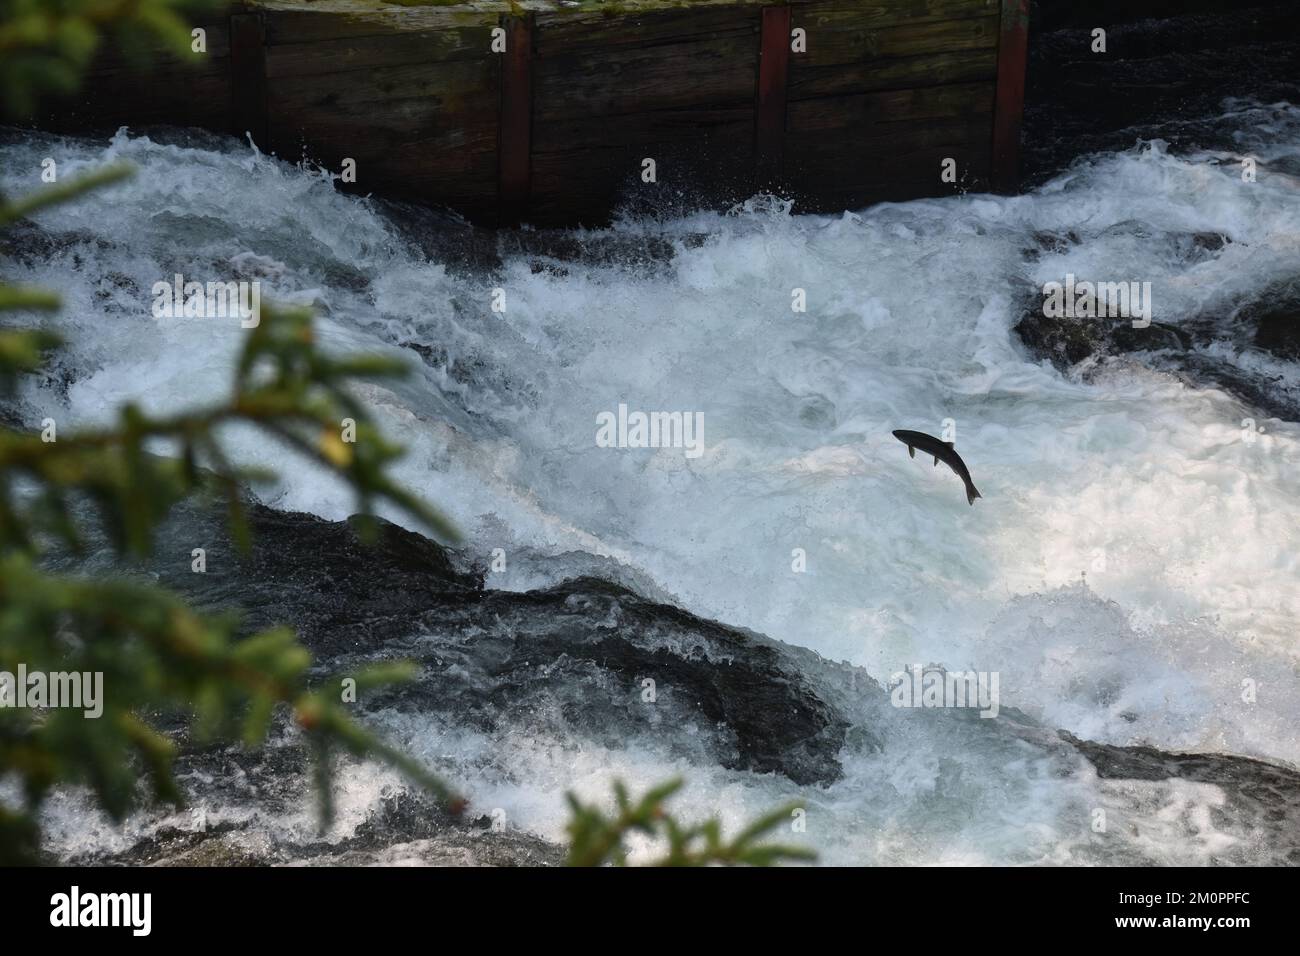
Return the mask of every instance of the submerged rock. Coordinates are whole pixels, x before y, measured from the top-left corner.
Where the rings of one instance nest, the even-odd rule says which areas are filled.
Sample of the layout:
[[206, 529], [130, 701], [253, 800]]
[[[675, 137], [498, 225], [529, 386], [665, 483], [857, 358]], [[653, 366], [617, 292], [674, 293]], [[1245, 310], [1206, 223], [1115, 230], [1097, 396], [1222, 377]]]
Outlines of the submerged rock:
[[[1064, 373], [1085, 373], [1114, 361], [1138, 361], [1151, 368], [1176, 374], [1195, 386], [1219, 388], [1270, 415], [1292, 421], [1300, 421], [1300, 329], [1300, 280], [1290, 280], [1273, 284], [1254, 297], [1227, 310], [1183, 317], [1175, 325], [1153, 320], [1146, 328], [1135, 328], [1129, 318], [1061, 318], [1044, 316], [1041, 294], [1027, 290], [1015, 333], [1033, 356], [1049, 361]], [[1166, 238], [1172, 248], [1214, 251], [1214, 242], [1198, 233]], [[1051, 235], [1038, 239], [1043, 249], [1054, 249], [1061, 237]]]
[[1254, 328], [1253, 345], [1280, 358], [1292, 361], [1300, 361], [1300, 279], [1271, 287], [1240, 310], [1236, 318], [1248, 327]]
[[[617, 750], [640, 738], [675, 759], [786, 777], [798, 784], [826, 784], [841, 776], [838, 756], [849, 726], [843, 715], [815, 692], [800, 665], [806, 651], [692, 615], [606, 581], [585, 577], [524, 593], [484, 590], [482, 574], [466, 559], [423, 537], [380, 519], [374, 543], [362, 543], [356, 520], [333, 522], [249, 504], [253, 550], [239, 556], [218, 511], [186, 506], [164, 530], [158, 557], [137, 569], [207, 610], [241, 608], [245, 632], [286, 623], [315, 654], [317, 681], [387, 659], [412, 660], [421, 667], [416, 681], [366, 694], [357, 711], [399, 722], [404, 713], [437, 726], [469, 728], [485, 735], [591, 742]], [[473, 802], [465, 819], [452, 818], [423, 796], [385, 789], [379, 803], [345, 838], [324, 839], [274, 821], [315, 819], [310, 767], [293, 728], [281, 721], [269, 745], [253, 753], [238, 747], [184, 747], [176, 771], [196, 807], [223, 807], [220, 825], [189, 828], [166, 816], [138, 822], [130, 849], [77, 855], [77, 862], [199, 864], [397, 862], [487, 864], [553, 864], [561, 858], [561, 848], [516, 830], [498, 830]], [[207, 572], [191, 573], [189, 551], [196, 541], [206, 548]], [[172, 732], [184, 741], [184, 726], [172, 723]]]
[[[697, 753], [702, 744], [722, 767], [783, 774], [797, 783], [828, 783], [840, 775], [837, 757], [848, 724], [814, 693], [780, 642], [704, 619], [596, 578], [581, 578], [527, 593], [484, 590], [480, 573], [456, 570], [448, 553], [436, 543], [382, 520], [373, 546], [361, 543], [353, 521], [335, 522], [253, 506], [250, 516], [255, 545], [249, 557], [238, 558], [219, 519], [196, 514], [204, 529], [189, 528], [181, 537], [207, 541], [208, 572], [192, 575], [186, 562], [155, 563], [152, 569], [163, 582], [187, 593], [203, 607], [242, 607], [250, 629], [288, 623], [331, 673], [383, 657], [410, 659], [422, 664], [420, 680], [379, 697], [382, 706], [454, 715], [457, 720], [489, 729], [504, 721], [562, 721], [568, 730], [610, 741], [643, 730], [653, 715], [659, 738], [678, 732], [681, 752]], [[652, 690], [654, 707], [644, 699]]]
[[1170, 753], [1146, 746], [1119, 747], [1081, 740], [1063, 732], [1059, 735], [1083, 754], [1103, 779], [1146, 781], [1181, 780], [1217, 786], [1224, 792], [1225, 806], [1217, 811], [1221, 818], [1230, 813], [1234, 826], [1266, 836], [1275, 863], [1300, 864], [1300, 772], [1252, 758], [1227, 755]]
[[[677, 764], [773, 775], [810, 794], [844, 786], [841, 760], [897, 760], [899, 741], [947, 740], [1013, 766], [1044, 759], [1057, 776], [1085, 779], [1083, 755], [1102, 780], [1140, 789], [1113, 796], [1126, 820], [1163, 819], [1151, 781], [1191, 781], [1220, 787], [1224, 831], [1248, 836], [1217, 852], [1218, 863], [1300, 860], [1300, 773], [1241, 757], [1171, 754], [1149, 748], [1106, 746], [1056, 734], [1008, 707], [993, 721], [966, 710], [894, 710], [887, 692], [861, 669], [688, 613], [598, 578], [582, 577], [524, 593], [488, 590], [470, 558], [381, 520], [374, 545], [362, 544], [354, 521], [334, 521], [250, 507], [255, 545], [250, 555], [238, 557], [216, 512], [188, 507], [165, 530], [159, 558], [140, 569], [208, 608], [243, 607], [248, 628], [291, 624], [317, 657], [318, 680], [384, 659], [411, 659], [421, 666], [417, 681], [368, 695], [358, 707], [377, 728], [406, 727], [422, 756], [455, 781], [455, 758], [440, 741], [468, 735], [492, 750], [511, 739], [569, 752], [615, 753], [634, 746]], [[267, 745], [253, 752], [238, 746], [182, 747], [177, 776], [192, 801], [190, 815], [153, 811], [135, 815], [123, 835], [98, 848], [55, 853], [62, 861], [138, 865], [368, 864], [553, 865], [563, 860], [563, 847], [509, 825], [471, 792], [469, 812], [454, 818], [425, 797], [355, 762], [337, 768], [341, 781], [367, 784], [351, 798], [350, 816], [328, 833], [317, 832], [311, 770], [293, 728], [281, 722]], [[1079, 861], [1150, 863], [1143, 842], [1118, 829], [1079, 846]], [[188, 549], [199, 540], [208, 548], [208, 572], [191, 574]], [[935, 795], [960, 787], [960, 769], [949, 759]], [[504, 755], [502, 773], [531, 787], [527, 768], [514, 768]]]

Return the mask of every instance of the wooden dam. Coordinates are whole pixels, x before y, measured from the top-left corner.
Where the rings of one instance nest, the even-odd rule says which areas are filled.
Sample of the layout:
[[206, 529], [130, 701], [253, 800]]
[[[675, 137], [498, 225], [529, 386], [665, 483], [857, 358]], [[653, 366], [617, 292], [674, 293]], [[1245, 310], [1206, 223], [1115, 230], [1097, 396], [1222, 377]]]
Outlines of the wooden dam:
[[828, 211], [974, 189], [1014, 190], [1024, 85], [1029, 0], [616, 0], [472, 0], [460, 4], [431, 0], [243, 0], [195, 19], [204, 47], [182, 59], [162, 54], [140, 69], [111, 47], [103, 50], [77, 98], [51, 104], [39, 125], [82, 133], [125, 126], [138, 131], [153, 125], [193, 126], [252, 138], [260, 148], [290, 162], [306, 159], [339, 173], [351, 159], [356, 181], [342, 187], [447, 206], [481, 225], [599, 226], [628, 201], [715, 205], [767, 190], [793, 198], [799, 211]]

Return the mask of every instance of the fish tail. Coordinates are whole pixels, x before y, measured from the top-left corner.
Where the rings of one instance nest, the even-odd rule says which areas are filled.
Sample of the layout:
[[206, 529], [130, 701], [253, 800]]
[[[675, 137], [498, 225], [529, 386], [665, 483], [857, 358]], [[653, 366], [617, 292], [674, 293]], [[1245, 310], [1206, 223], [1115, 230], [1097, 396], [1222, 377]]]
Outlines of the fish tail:
[[969, 484], [967, 487], [967, 492], [968, 504], [973, 505], [975, 499], [982, 497], [973, 484]]

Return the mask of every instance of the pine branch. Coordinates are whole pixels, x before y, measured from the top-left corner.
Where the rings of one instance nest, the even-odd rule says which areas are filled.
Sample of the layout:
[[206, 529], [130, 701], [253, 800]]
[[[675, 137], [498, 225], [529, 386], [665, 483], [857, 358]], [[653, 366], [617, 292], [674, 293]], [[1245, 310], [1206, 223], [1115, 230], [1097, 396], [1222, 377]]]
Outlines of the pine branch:
[[814, 861], [817, 855], [807, 848], [763, 843], [762, 838], [789, 819], [797, 804], [780, 807], [749, 825], [729, 841], [723, 840], [720, 821], [713, 819], [687, 827], [667, 812], [663, 804], [683, 786], [679, 778], [650, 789], [639, 801], [632, 802], [622, 781], [614, 782], [615, 813], [607, 816], [598, 806], [582, 804], [573, 794], [567, 795], [572, 815], [568, 830], [571, 842], [567, 865], [574, 866], [626, 865], [627, 852], [624, 841], [631, 833], [640, 833], [667, 842], [667, 854], [647, 865], [659, 866], [749, 865], [766, 866], [785, 861]]

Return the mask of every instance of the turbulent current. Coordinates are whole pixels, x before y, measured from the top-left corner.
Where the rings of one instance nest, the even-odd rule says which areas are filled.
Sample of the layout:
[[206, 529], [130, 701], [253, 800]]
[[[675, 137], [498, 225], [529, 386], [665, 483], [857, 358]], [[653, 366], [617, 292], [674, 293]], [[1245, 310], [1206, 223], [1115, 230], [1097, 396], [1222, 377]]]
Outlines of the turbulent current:
[[[21, 415], [79, 425], [105, 420], [124, 401], [166, 411], [223, 395], [244, 331], [236, 320], [155, 320], [150, 290], [157, 281], [259, 279], [264, 299], [313, 305], [325, 347], [400, 355], [413, 370], [402, 383], [359, 387], [383, 431], [409, 449], [395, 475], [451, 517], [468, 539], [460, 559], [486, 569], [488, 589], [525, 592], [586, 574], [619, 583], [649, 598], [862, 668], [881, 684], [915, 663], [998, 674], [1001, 709], [1027, 724], [1101, 743], [1299, 762], [1300, 425], [1274, 415], [1299, 383], [1296, 361], [1231, 335], [1232, 316], [1300, 276], [1300, 108], [1232, 101], [1212, 120], [1214, 147], [1171, 149], [1158, 140], [1086, 158], [1024, 196], [961, 195], [823, 216], [763, 196], [725, 213], [627, 219], [604, 231], [486, 235], [444, 216], [339, 193], [327, 175], [267, 157], [234, 140], [120, 133], [109, 142], [12, 133], [0, 146], [0, 186], [7, 194], [38, 185], [42, 158], [57, 157], [61, 177], [119, 158], [139, 167], [134, 180], [45, 213], [1, 246], [13, 278], [60, 290], [65, 308], [53, 322], [68, 340], [54, 373], [21, 395]], [[809, 786], [657, 745], [654, 726], [619, 741], [563, 735], [558, 721], [502, 734], [405, 709], [378, 716], [394, 737], [452, 775], [480, 808], [498, 808], [516, 831], [562, 841], [566, 788], [597, 799], [617, 776], [639, 788], [681, 772], [684, 815], [720, 814], [729, 825], [789, 798], [807, 802], [806, 840], [830, 863], [1268, 860], [1267, 840], [1220, 812], [1224, 793], [1206, 781], [1111, 781], [1008, 742], [977, 717], [952, 734], [918, 711], [885, 707], [856, 713], [873, 745], [845, 736], [839, 779]], [[1176, 362], [1152, 343], [1064, 366], [1029, 350], [1015, 326], [1041, 313], [1043, 285], [1066, 278], [1150, 283], [1153, 327], [1200, 334]], [[346, 490], [258, 435], [228, 434], [236, 458], [280, 473], [259, 495], [272, 508], [342, 519], [354, 505]], [[620, 407], [702, 415], [702, 449], [601, 447], [597, 417]], [[126, 841], [70, 793], [50, 807], [50, 837], [65, 854]], [[892, 438], [894, 428], [941, 434], [947, 427], [983, 496], [969, 507], [959, 480]], [[398, 779], [381, 771], [342, 777], [336, 841], [350, 834]], [[1095, 851], [1094, 808], [1111, 806], [1124, 819], [1124, 836]], [[311, 804], [258, 823], [269, 834], [309, 833]], [[213, 820], [249, 811], [214, 794], [206, 810]], [[1258, 160], [1256, 182], [1241, 176], [1245, 156]], [[830, 680], [810, 662], [808, 681]]]

